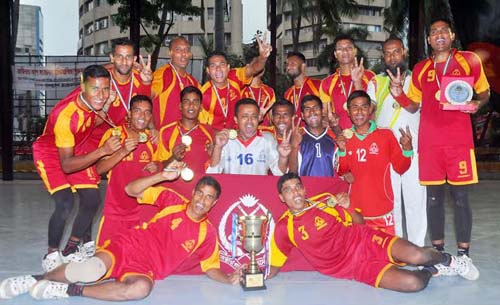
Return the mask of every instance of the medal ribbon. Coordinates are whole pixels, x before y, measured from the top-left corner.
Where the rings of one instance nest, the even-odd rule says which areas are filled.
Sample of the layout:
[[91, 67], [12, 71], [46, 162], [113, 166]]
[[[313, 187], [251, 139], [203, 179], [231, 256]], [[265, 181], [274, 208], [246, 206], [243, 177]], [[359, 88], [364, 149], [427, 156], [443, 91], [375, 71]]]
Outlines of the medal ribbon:
[[115, 128], [116, 126], [111, 119], [107, 113], [106, 112], [106, 117], [104, 117], [91, 106], [84, 98], [82, 93], [80, 93], [79, 97], [85, 105], [87, 107], [100, 118], [112, 127]]
[[130, 102], [132, 94], [134, 80], [134, 76], [133, 72], [130, 81], [129, 91], [128, 100], [126, 104], [125, 101], [123, 97], [113, 76], [113, 73], [111, 73], [111, 80], [116, 90], [118, 96], [120, 100], [123, 107], [125, 108], [126, 112], [128, 112], [130, 107]]
[[353, 85], [352, 78], [350, 82], [349, 90], [346, 95], [346, 91], [344, 83], [341, 75], [340, 70], [338, 71], [339, 79], [341, 86], [342, 92], [346, 99], [347, 100], [350, 95], [352, 91]]
[[[450, 52], [447, 59], [444, 67], [443, 72], [441, 77], [445, 76], [447, 70], [452, 56], [453, 51], [450, 51]], [[435, 60], [433, 58], [433, 64], [434, 70], [436, 75], [435, 76], [436, 82], [438, 86], [439, 90], [440, 90], [441, 87], [438, 75], [437, 74], [436, 66], [437, 64]]]
[[212, 83], [213, 88], [215, 92], [218, 102], [222, 110], [224, 117], [225, 118], [227, 119], [228, 108], [229, 100], [229, 94], [230, 88], [229, 83], [228, 81], [227, 87], [226, 102], [225, 106], [221, 99], [218, 93], [218, 88]]

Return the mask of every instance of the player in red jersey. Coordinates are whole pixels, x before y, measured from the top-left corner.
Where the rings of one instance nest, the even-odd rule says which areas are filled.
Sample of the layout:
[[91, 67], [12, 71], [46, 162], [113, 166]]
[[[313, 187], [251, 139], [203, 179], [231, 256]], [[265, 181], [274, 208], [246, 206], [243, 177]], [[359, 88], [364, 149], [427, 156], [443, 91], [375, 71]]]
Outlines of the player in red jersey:
[[214, 52], [209, 55], [207, 59], [207, 66], [206, 71], [210, 78], [201, 88], [203, 95], [202, 105], [204, 110], [200, 115], [200, 122], [210, 125], [216, 130], [221, 130], [224, 128], [235, 128], [235, 122], [233, 119], [234, 110], [236, 102], [240, 100], [244, 86], [250, 84], [252, 77], [264, 69], [266, 61], [269, 56], [272, 49], [271, 45], [266, 42], [264, 37], [262, 38], [256, 37], [259, 47], [259, 56], [255, 58], [243, 68], [231, 69], [225, 54], [221, 52]]
[[[182, 116], [180, 120], [169, 124], [163, 127], [160, 131], [160, 141], [157, 152], [157, 159], [162, 161], [166, 166], [175, 160], [184, 162], [196, 175], [204, 174], [208, 164], [213, 143], [214, 135], [211, 127], [198, 121], [198, 117], [201, 110], [201, 103], [202, 95], [200, 90], [192, 85], [183, 89], [180, 95], [181, 103], [180, 105]], [[178, 181], [183, 183], [185, 181]]]
[[322, 80], [320, 87], [320, 99], [326, 104], [325, 111], [331, 111], [338, 115], [340, 120], [339, 124], [342, 129], [349, 128], [352, 124], [347, 114], [347, 107], [346, 102], [351, 93], [356, 90], [366, 90], [369, 80], [376, 74], [369, 70], [365, 70], [363, 66], [363, 58], [358, 62], [356, 57], [357, 53], [357, 49], [354, 44], [354, 40], [349, 35], [340, 35], [335, 38], [334, 43], [335, 46], [334, 55], [339, 64], [339, 68], [334, 73]]
[[351, 131], [353, 136], [346, 140], [345, 136], [340, 136], [337, 140], [339, 160], [339, 176], [350, 171], [354, 177], [351, 192], [351, 209], [358, 209], [364, 217], [366, 224], [391, 234], [395, 234], [393, 214], [394, 205], [393, 193], [391, 185], [391, 167], [399, 174], [404, 173], [410, 166], [413, 151], [410, 132], [408, 127], [404, 130], [400, 128], [401, 135], [400, 142], [404, 151], [402, 151], [394, 135], [390, 129], [377, 128], [374, 122], [370, 120], [372, 116], [373, 108], [370, 98], [365, 91], [360, 90], [353, 92], [347, 101], [348, 105], [348, 113], [353, 123]]
[[253, 77], [250, 85], [244, 87], [242, 94], [242, 98], [250, 98], [254, 100], [258, 103], [260, 110], [260, 124], [263, 126], [270, 126], [270, 116], [267, 115], [272, 106], [276, 101], [274, 89], [267, 85], [263, 83], [262, 78], [266, 70], [262, 70], [261, 72]]
[[[96, 168], [97, 172], [101, 175], [108, 172], [108, 183], [102, 216], [96, 241], [97, 246], [101, 246], [114, 235], [127, 230], [142, 221], [140, 213], [141, 208], [135, 199], [127, 195], [124, 189], [128, 183], [141, 177], [154, 173], [163, 168], [163, 165], [155, 160], [156, 145], [152, 143], [149, 137], [140, 140], [140, 133], [147, 135], [147, 128], [152, 120], [152, 100], [146, 95], [135, 95], [130, 102], [130, 110], [128, 116], [128, 122], [114, 129], [108, 129], [101, 141], [101, 147], [111, 137], [119, 137], [122, 147], [113, 154], [98, 161]], [[119, 130], [120, 135], [114, 135]]]
[[295, 108], [289, 101], [282, 99], [278, 99], [271, 108], [271, 116], [272, 126], [265, 126], [259, 125], [259, 130], [268, 132], [272, 133], [278, 144], [279, 145], [283, 140], [285, 136], [285, 132], [290, 135], [292, 128], [294, 117]]
[[170, 41], [169, 48], [170, 62], [156, 70], [153, 75], [152, 91], [151, 95], [153, 99], [153, 112], [154, 124], [158, 130], [169, 123], [177, 121], [181, 118], [181, 113], [179, 109], [180, 100], [179, 99], [180, 93], [185, 87], [192, 86], [200, 88], [200, 85], [196, 78], [187, 72], [186, 69], [192, 57], [191, 46], [185, 37], [181, 36], [177, 36]]
[[[277, 222], [271, 243], [271, 270], [270, 277], [274, 276], [285, 263], [290, 252], [294, 247], [298, 249], [315, 270], [332, 277], [354, 280], [373, 286], [404, 292], [414, 292], [424, 289], [432, 276], [443, 275], [456, 272], [468, 280], [476, 280], [480, 273], [470, 260], [440, 252], [430, 247], [422, 248], [398, 237], [371, 228], [362, 224], [353, 223], [351, 215], [342, 206], [348, 205], [348, 196], [337, 196], [338, 204], [332, 207], [324, 203], [317, 203], [306, 199], [306, 191], [297, 173], [290, 172], [282, 176], [278, 181], [279, 199], [287, 205], [288, 209]], [[397, 267], [406, 264], [428, 266], [421, 270], [405, 270]]]
[[[70, 296], [83, 296], [91, 298], [114, 301], [136, 300], [146, 298], [150, 293], [156, 280], [163, 279], [178, 269], [186, 261], [195, 259], [209, 278], [224, 283], [238, 284], [240, 279], [240, 269], [228, 275], [220, 270], [219, 252], [216, 229], [207, 219], [207, 214], [216, 203], [221, 191], [220, 184], [213, 177], [205, 176], [196, 183], [190, 203], [179, 197], [176, 193], [163, 187], [152, 186], [166, 180], [172, 180], [178, 178], [178, 171], [163, 171], [152, 176], [144, 177], [130, 183], [125, 189], [130, 196], [137, 197], [139, 202], [156, 204], [165, 207], [148, 222], [115, 236], [92, 257], [81, 263], [72, 263], [61, 266], [55, 270], [43, 275], [13, 277], [5, 280], [0, 285], [0, 297], [9, 298], [29, 291], [35, 299], [45, 299], [66, 298]], [[113, 279], [115, 280], [89, 284], [103, 279]], [[173, 169], [180, 164], [173, 162]]]
[[[100, 202], [98, 187], [100, 178], [95, 170], [94, 163], [104, 156], [111, 154], [121, 147], [117, 138], [110, 139], [100, 148], [89, 150], [85, 143], [89, 137], [98, 117], [103, 117], [102, 108], [109, 98], [110, 90], [110, 74], [103, 66], [91, 65], [84, 70], [80, 94], [78, 91], [59, 102], [50, 113], [43, 134], [33, 143], [33, 153], [35, 166], [47, 189], [55, 201], [55, 209], [49, 221], [48, 240], [48, 251], [42, 262], [43, 269], [47, 271], [52, 269], [63, 262], [61, 255], [66, 259], [74, 259], [69, 255], [78, 254], [78, 246], [81, 240], [90, 228]], [[74, 222], [70, 238], [62, 253], [58, 251], [67, 219], [74, 205], [73, 191], [77, 193], [80, 199], [79, 211]]]
[[[303, 97], [309, 95], [314, 95], [319, 96], [319, 91], [321, 80], [311, 78], [306, 75], [306, 57], [300, 52], [295, 51], [287, 53], [286, 68], [286, 75], [291, 78], [294, 84], [284, 92], [284, 98], [289, 101], [294, 105], [294, 114], [300, 118], [301, 116], [300, 103]], [[301, 123], [302, 127], [303, 123]]]
[[[456, 35], [449, 20], [437, 19], [430, 24], [428, 42], [432, 48], [432, 56], [420, 62], [414, 67], [408, 95], [403, 92], [401, 85], [395, 86], [393, 95], [401, 105], [407, 105], [413, 103], [421, 103], [421, 109], [418, 146], [419, 153], [419, 175], [420, 183], [427, 186], [427, 207], [428, 225], [432, 245], [440, 250], [444, 250], [444, 213], [445, 185], [449, 183], [452, 200], [454, 205], [455, 231], [459, 255], [469, 255], [472, 226], [472, 212], [468, 200], [468, 185], [478, 183], [470, 113], [474, 113], [488, 101], [490, 95], [488, 82], [484, 73], [480, 58], [475, 53], [464, 51], [457, 51], [451, 47]], [[445, 110], [441, 109], [439, 99], [446, 89], [441, 87], [443, 76], [471, 76], [473, 80], [473, 90], [475, 94], [472, 100], [467, 103], [473, 108], [467, 112]]]

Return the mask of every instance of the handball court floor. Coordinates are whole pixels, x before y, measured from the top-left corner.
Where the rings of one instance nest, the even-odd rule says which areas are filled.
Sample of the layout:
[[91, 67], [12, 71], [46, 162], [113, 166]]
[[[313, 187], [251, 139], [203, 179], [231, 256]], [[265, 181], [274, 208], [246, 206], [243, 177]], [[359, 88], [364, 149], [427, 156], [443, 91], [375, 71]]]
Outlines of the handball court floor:
[[[428, 287], [422, 292], [409, 294], [377, 289], [355, 282], [330, 278], [314, 272], [296, 272], [282, 273], [272, 280], [266, 281], [267, 289], [262, 291], [245, 292], [238, 286], [229, 286], [212, 281], [203, 275], [197, 276], [172, 276], [162, 281], [157, 281], [151, 296], [134, 304], [157, 304], [188, 305], [201, 304], [234, 305], [238, 304], [251, 305], [268, 305], [373, 304], [396, 305], [413, 304], [451, 304], [455, 305], [468, 304], [500, 304], [500, 180], [481, 180], [479, 184], [472, 187], [470, 197], [474, 218], [471, 255], [482, 276], [476, 281], [468, 281], [459, 277], [444, 277], [432, 279]], [[0, 279], [21, 274], [41, 274], [40, 260], [46, 248], [47, 228], [48, 220], [53, 209], [50, 198], [39, 180], [0, 181]], [[35, 301], [27, 294], [8, 300], [0, 300], [0, 304], [74, 304], [110, 304], [112, 303], [79, 297], [59, 300]], [[452, 211], [447, 204], [446, 245], [454, 245], [454, 236], [452, 222]], [[448, 250], [454, 253], [456, 249], [450, 246]]]

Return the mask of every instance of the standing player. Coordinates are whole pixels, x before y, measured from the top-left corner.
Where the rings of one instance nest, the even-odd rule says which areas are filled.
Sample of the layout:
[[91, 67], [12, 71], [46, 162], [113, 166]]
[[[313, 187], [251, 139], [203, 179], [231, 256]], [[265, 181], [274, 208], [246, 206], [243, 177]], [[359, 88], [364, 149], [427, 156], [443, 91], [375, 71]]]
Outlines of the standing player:
[[336, 176], [336, 155], [337, 147], [335, 143], [336, 136], [330, 128], [323, 127], [322, 121], [323, 105], [319, 97], [315, 95], [308, 95], [303, 98], [300, 106], [305, 126], [302, 130], [294, 127], [292, 143], [292, 152], [290, 156], [289, 165], [290, 171], [296, 172], [301, 176], [316, 176], [331, 177]]
[[[305, 199], [306, 191], [298, 175], [292, 172], [284, 175], [278, 180], [279, 199], [286, 204], [288, 209], [280, 218], [276, 224], [271, 244], [271, 270], [270, 277], [274, 276], [284, 264], [293, 248], [297, 248], [304, 256], [314, 269], [326, 275], [337, 278], [355, 280], [373, 286], [403, 292], [415, 292], [424, 289], [432, 276], [445, 275], [452, 273], [458, 274], [469, 280], [476, 280], [479, 276], [479, 272], [470, 260], [466, 260], [461, 257], [454, 257], [447, 253], [443, 253], [429, 247], [425, 248], [419, 247], [405, 240], [371, 228], [367, 226], [353, 223], [350, 214], [338, 205], [334, 207], [330, 207], [323, 203], [315, 204]], [[427, 266], [420, 270], [405, 270], [397, 267], [406, 263], [414, 265]]]
[[180, 120], [169, 124], [163, 127], [160, 131], [160, 142], [158, 147], [157, 156], [158, 160], [163, 161], [165, 166], [175, 160], [184, 163], [193, 171], [195, 175], [204, 174], [209, 162], [210, 154], [213, 144], [214, 135], [210, 126], [202, 124], [198, 121], [198, 117], [201, 110], [201, 103], [202, 95], [200, 90], [192, 85], [183, 89], [180, 94], [181, 101], [180, 105], [182, 116]]
[[274, 175], [281, 175], [287, 171], [288, 163], [288, 159], [291, 149], [289, 141], [291, 133], [284, 133], [284, 140], [278, 145], [271, 133], [258, 131], [259, 108], [256, 102], [250, 99], [242, 99], [236, 103], [235, 110], [235, 120], [239, 130], [233, 139], [231, 134], [234, 130], [223, 129], [216, 134], [214, 148], [207, 173], [245, 174], [254, 175], [267, 175], [269, 170]]
[[[219, 252], [216, 229], [207, 219], [207, 214], [216, 203], [221, 191], [220, 185], [214, 178], [207, 176], [200, 179], [195, 186], [191, 201], [187, 202], [168, 189], [152, 186], [163, 181], [177, 178], [178, 172], [163, 172], [131, 182], [126, 188], [128, 195], [137, 197], [140, 202], [151, 203], [166, 207], [149, 221], [140, 227], [127, 230], [115, 236], [92, 257], [81, 263], [70, 263], [44, 275], [31, 275], [8, 278], [0, 283], [0, 298], [10, 298], [28, 292], [36, 299], [46, 299], [67, 298], [71, 296], [79, 296], [112, 301], [138, 300], [147, 297], [152, 291], [155, 280], [163, 279], [179, 269], [186, 260], [196, 260], [208, 277], [219, 282], [235, 284], [239, 283], [239, 269], [229, 275], [224, 274], [220, 269]], [[97, 281], [105, 279], [114, 279], [114, 281]]]
[[96, 168], [99, 175], [109, 172], [103, 212], [96, 241], [97, 246], [101, 246], [115, 234], [122, 232], [140, 223], [140, 207], [135, 199], [127, 195], [124, 189], [128, 183], [141, 177], [158, 171], [164, 167], [160, 163], [154, 161], [156, 146], [150, 141], [149, 137], [145, 137], [146, 141], [142, 143], [140, 133], [148, 134], [147, 128], [152, 120], [152, 102], [148, 96], [136, 95], [130, 101], [130, 110], [128, 114], [128, 122], [114, 129], [108, 129], [101, 141], [101, 147], [111, 137], [115, 137], [114, 133], [119, 130], [119, 137], [122, 147], [113, 154], [98, 161]]
[[[433, 50], [431, 57], [418, 63], [414, 69], [408, 95], [404, 94], [401, 84], [395, 84], [393, 95], [401, 105], [407, 105], [413, 103], [421, 103], [421, 112], [419, 132], [419, 169], [420, 183], [427, 186], [427, 207], [428, 223], [431, 241], [434, 247], [440, 250], [444, 250], [444, 214], [445, 184], [449, 184], [454, 208], [455, 226], [458, 251], [459, 255], [469, 255], [469, 251], [472, 227], [472, 212], [468, 200], [468, 185], [477, 183], [478, 179], [474, 151], [470, 114], [475, 112], [489, 100], [489, 85], [484, 73], [480, 58], [475, 53], [451, 49], [455, 37], [450, 20], [439, 19], [430, 23], [428, 42]], [[439, 96], [443, 94], [445, 88], [441, 87], [443, 76], [472, 76], [473, 80], [474, 99], [468, 103], [473, 109], [465, 112], [457, 111], [445, 111], [440, 108]]]
[[357, 49], [352, 38], [347, 35], [338, 35], [334, 41], [334, 56], [337, 60], [339, 64], [339, 68], [334, 73], [322, 80], [320, 87], [320, 97], [323, 102], [327, 104], [324, 108], [327, 111], [336, 113], [339, 117], [341, 129], [350, 128], [352, 124], [347, 114], [347, 106], [346, 102], [351, 93], [356, 90], [366, 90], [369, 80], [375, 75], [372, 71], [363, 69], [363, 58], [358, 62], [356, 57], [357, 53]]
[[[386, 40], [383, 45], [383, 59], [387, 72], [379, 74], [372, 78], [368, 86], [367, 93], [376, 104], [377, 108], [375, 118], [377, 126], [391, 129], [395, 135], [399, 134], [399, 129], [408, 126], [412, 136], [412, 147], [418, 147], [417, 141], [420, 116], [418, 105], [413, 103], [403, 107], [395, 100], [391, 93], [391, 88], [402, 83], [403, 89], [407, 93], [411, 80], [411, 71], [407, 70], [407, 65], [405, 59], [406, 50], [401, 39], [394, 37]], [[405, 225], [409, 241], [419, 246], [424, 246], [427, 227], [426, 204], [426, 188], [418, 183], [418, 153], [414, 152], [410, 167], [404, 174], [400, 175], [391, 169], [391, 178], [394, 195], [394, 213], [395, 231], [398, 236], [403, 236], [403, 222]], [[404, 223], [402, 213], [403, 201], [404, 205]], [[399, 77], [390, 78], [388, 73]]]
[[[48, 191], [55, 200], [55, 209], [49, 221], [48, 238], [48, 251], [42, 262], [43, 269], [49, 271], [61, 264], [64, 260], [77, 259], [76, 255], [80, 241], [90, 228], [100, 202], [98, 187], [100, 177], [96, 172], [93, 164], [101, 158], [111, 154], [120, 148], [119, 140], [112, 136], [104, 145], [94, 150], [87, 150], [88, 147], [84, 145], [95, 125], [97, 117], [103, 117], [102, 108], [109, 98], [110, 90], [110, 74], [103, 66], [94, 65], [86, 67], [83, 73], [80, 95], [64, 99], [56, 105], [50, 113], [43, 134], [33, 143], [33, 155], [36, 168]], [[77, 193], [80, 199], [79, 210], [73, 225], [70, 239], [60, 254], [59, 249], [66, 221], [74, 205], [73, 191]]]
[[284, 92], [284, 98], [289, 101], [294, 105], [294, 113], [297, 117], [301, 117], [300, 103], [303, 97], [307, 95], [314, 95], [319, 96], [319, 91], [321, 80], [309, 78], [306, 74], [306, 57], [300, 52], [295, 51], [287, 53], [286, 70], [287, 76], [291, 78], [294, 84]]
[[395, 234], [393, 212], [394, 206], [390, 172], [391, 166], [397, 173], [402, 174], [410, 167], [411, 159], [413, 152], [410, 132], [407, 126], [406, 131], [399, 129], [402, 135], [400, 141], [403, 152], [394, 135], [390, 129], [377, 128], [374, 122], [370, 120], [374, 107], [366, 92], [360, 90], [353, 92], [347, 101], [348, 105], [348, 113], [353, 123], [352, 138], [346, 141], [344, 136], [339, 136], [337, 143], [339, 150], [339, 175], [351, 172], [355, 179], [351, 191], [351, 209], [359, 209], [365, 220], [366, 224], [374, 228], [380, 229], [390, 234]]
[[200, 116], [200, 121], [211, 126], [216, 130], [221, 130], [224, 128], [233, 128], [235, 123], [232, 117], [236, 102], [240, 100], [242, 91], [245, 85], [249, 85], [253, 76], [257, 74], [264, 69], [266, 61], [272, 51], [272, 47], [265, 40], [265, 35], [263, 39], [256, 37], [259, 47], [259, 56], [253, 59], [251, 63], [242, 68], [232, 69], [227, 62], [227, 58], [225, 54], [220, 52], [214, 52], [208, 56], [206, 71], [210, 78], [203, 86], [201, 90], [203, 94], [202, 106], [204, 110]]
[[181, 114], [179, 105], [180, 101], [178, 100], [180, 93], [185, 87], [192, 86], [199, 88], [200, 86], [197, 80], [190, 74], [186, 70], [192, 56], [191, 47], [186, 38], [182, 36], [177, 36], [170, 41], [169, 46], [169, 50], [170, 62], [156, 70], [153, 75], [152, 91], [151, 94], [153, 101], [153, 117], [155, 126], [158, 130], [169, 123], [177, 121], [181, 118]]
[[265, 126], [270, 126], [270, 119], [267, 115], [268, 111], [276, 101], [274, 89], [267, 85], [262, 82], [262, 78], [266, 70], [262, 70], [261, 72], [253, 77], [251, 82], [249, 86], [244, 87], [242, 94], [242, 98], [250, 98], [256, 101], [259, 105], [261, 118], [260, 119], [261, 124]]

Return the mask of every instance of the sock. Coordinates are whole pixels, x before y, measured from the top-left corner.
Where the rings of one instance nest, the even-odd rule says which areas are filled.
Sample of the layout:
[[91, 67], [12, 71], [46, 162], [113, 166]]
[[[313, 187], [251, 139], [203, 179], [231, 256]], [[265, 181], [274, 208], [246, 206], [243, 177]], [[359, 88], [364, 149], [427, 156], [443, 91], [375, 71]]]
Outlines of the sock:
[[444, 243], [440, 244], [432, 244], [432, 247], [441, 252], [444, 252]]
[[78, 250], [78, 246], [80, 241], [76, 241], [71, 239], [69, 239], [67, 244], [63, 251], [62, 250], [62, 255], [65, 256], [66, 256], [75, 252]]
[[457, 256], [462, 256], [464, 255], [469, 256], [469, 248], [466, 248], [458, 247], [457, 252]]
[[33, 279], [34, 277], [36, 281], [39, 281], [43, 279], [44, 275], [32, 275]]
[[84, 286], [83, 285], [75, 284], [69, 284], [66, 293], [70, 296], [82, 296]]

